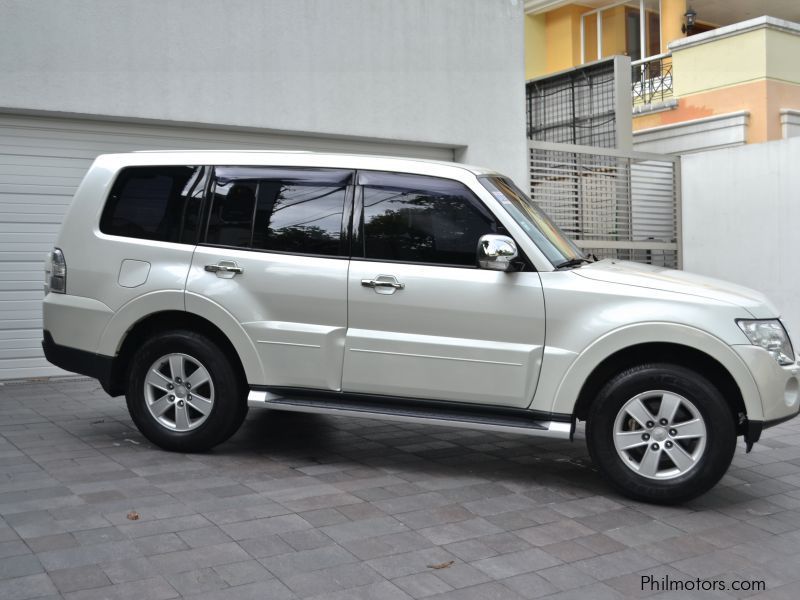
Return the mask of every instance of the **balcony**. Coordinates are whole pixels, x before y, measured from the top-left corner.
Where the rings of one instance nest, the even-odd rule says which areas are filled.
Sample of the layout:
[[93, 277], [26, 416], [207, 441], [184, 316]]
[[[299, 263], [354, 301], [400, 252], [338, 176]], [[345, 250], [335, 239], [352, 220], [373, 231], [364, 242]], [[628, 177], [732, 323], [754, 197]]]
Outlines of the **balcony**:
[[672, 59], [672, 53], [665, 53], [635, 61], [631, 63], [632, 71], [631, 76], [632, 100], [634, 109], [655, 104], [661, 104], [672, 98], [674, 94], [673, 82]]
[[800, 55], [800, 24], [768, 16], [762, 16], [672, 41], [667, 52], [631, 63], [631, 96], [634, 119], [634, 137], [637, 147], [654, 152], [683, 152], [776, 140], [798, 134], [792, 123], [800, 109], [800, 74], [796, 57]]

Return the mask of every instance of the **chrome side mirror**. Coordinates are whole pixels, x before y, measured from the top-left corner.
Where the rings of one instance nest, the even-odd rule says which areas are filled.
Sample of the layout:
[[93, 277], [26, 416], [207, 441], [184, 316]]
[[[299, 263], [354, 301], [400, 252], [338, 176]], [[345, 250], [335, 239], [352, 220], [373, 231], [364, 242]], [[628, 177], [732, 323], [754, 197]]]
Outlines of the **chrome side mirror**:
[[518, 251], [515, 242], [509, 237], [501, 235], [489, 234], [483, 236], [479, 239], [477, 251], [478, 259], [478, 264], [480, 268], [507, 272], [513, 270], [513, 262], [518, 256]]

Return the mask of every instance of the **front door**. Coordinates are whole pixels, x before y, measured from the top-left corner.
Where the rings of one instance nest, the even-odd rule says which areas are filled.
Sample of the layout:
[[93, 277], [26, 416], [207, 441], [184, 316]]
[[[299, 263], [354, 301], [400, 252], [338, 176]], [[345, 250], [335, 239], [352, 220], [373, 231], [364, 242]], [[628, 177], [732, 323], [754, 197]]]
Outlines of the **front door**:
[[478, 239], [486, 233], [506, 233], [481, 201], [461, 182], [433, 177], [361, 171], [354, 218], [353, 256], [348, 276], [349, 314], [342, 387], [345, 392], [352, 392], [521, 407], [528, 407], [534, 394], [542, 357], [545, 318], [543, 294], [539, 275], [529, 267], [520, 272], [508, 273], [478, 269], [475, 264]]
[[340, 390], [344, 341], [347, 323], [347, 287], [349, 210], [344, 210], [350, 201], [352, 172], [338, 169], [294, 169], [255, 167], [216, 167], [212, 184], [210, 213], [205, 235], [196, 249], [187, 283], [187, 292], [203, 296], [219, 304], [239, 322], [257, 349], [265, 374], [265, 380], [250, 384]]

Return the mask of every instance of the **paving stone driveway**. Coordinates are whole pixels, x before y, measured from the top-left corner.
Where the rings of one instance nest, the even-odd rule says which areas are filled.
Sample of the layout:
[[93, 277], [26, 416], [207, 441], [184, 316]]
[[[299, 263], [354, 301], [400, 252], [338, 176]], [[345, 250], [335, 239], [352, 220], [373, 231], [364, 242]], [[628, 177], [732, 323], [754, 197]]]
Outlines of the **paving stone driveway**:
[[279, 600], [286, 598], [386, 600], [417, 598], [499, 600], [524, 598], [745, 597], [748, 592], [665, 593], [641, 589], [641, 575], [675, 579], [764, 580], [768, 591], [754, 597], [797, 599], [800, 586], [800, 419], [770, 430], [749, 456], [740, 447], [731, 470], [718, 488], [688, 506], [666, 508], [631, 502], [610, 491], [588, 461], [582, 434], [576, 444], [453, 429], [252, 410], [242, 430], [228, 443], [205, 455], [168, 454], [149, 445], [131, 425], [122, 398], [109, 399], [92, 380], [72, 378], [0, 385], [0, 599], [9, 600], [44, 597], [76, 599], [122, 598], [156, 600], [180, 597]]

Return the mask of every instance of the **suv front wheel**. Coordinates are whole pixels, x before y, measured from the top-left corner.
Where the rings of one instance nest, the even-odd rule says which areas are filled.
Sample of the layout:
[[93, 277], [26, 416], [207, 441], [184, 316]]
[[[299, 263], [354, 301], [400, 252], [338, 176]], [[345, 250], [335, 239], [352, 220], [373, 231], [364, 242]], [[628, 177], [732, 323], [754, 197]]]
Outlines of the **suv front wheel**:
[[206, 336], [193, 332], [177, 330], [161, 333], [145, 342], [135, 355], [131, 368], [126, 397], [129, 411], [135, 424], [148, 440], [167, 450], [186, 452], [205, 451], [226, 440], [236, 432], [246, 415], [245, 391], [237, 371], [221, 349]]
[[637, 500], [662, 503], [683, 502], [705, 493], [720, 480], [730, 465], [736, 448], [736, 427], [733, 413], [718, 389], [703, 376], [682, 366], [662, 363], [638, 366], [620, 373], [603, 387], [591, 408], [587, 424], [587, 444], [593, 461], [622, 493]]

